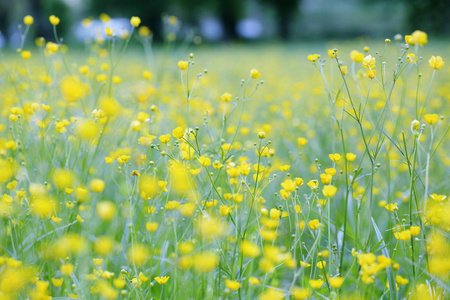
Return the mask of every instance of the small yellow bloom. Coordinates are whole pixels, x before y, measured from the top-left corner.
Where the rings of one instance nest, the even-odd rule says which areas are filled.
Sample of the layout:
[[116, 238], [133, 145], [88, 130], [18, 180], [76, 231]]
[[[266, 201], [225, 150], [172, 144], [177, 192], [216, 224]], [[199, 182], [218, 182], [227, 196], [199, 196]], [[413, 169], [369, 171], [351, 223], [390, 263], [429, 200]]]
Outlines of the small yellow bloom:
[[312, 265], [303, 261], [300, 261], [300, 265], [305, 268], [307, 268], [311, 266]]
[[232, 97], [232, 95], [230, 93], [226, 92], [227, 93], [223, 93], [221, 96], [221, 100], [224, 102], [228, 102], [231, 101]]
[[346, 160], [350, 162], [351, 162], [355, 160], [357, 156], [355, 154], [351, 153], [346, 153]]
[[328, 280], [331, 287], [336, 288], [340, 288], [342, 285], [344, 281], [344, 278], [339, 276], [337, 276], [333, 278], [329, 278]]
[[67, 264], [63, 264], [60, 269], [61, 273], [67, 276], [69, 276], [73, 273], [74, 267], [72, 264], [68, 263]]
[[161, 277], [156, 277], [154, 278], [157, 283], [161, 285], [162, 285], [167, 283], [170, 277], [171, 276], [163, 276]]
[[176, 127], [172, 132], [172, 134], [175, 138], [179, 139], [183, 138], [184, 134], [184, 132], [183, 128], [179, 126], [180, 127]]
[[340, 154], [336, 153], [334, 154], [329, 154], [329, 156], [330, 160], [335, 162], [339, 161], [342, 157]]
[[394, 212], [392, 211], [398, 210], [397, 203], [391, 204], [393, 203], [390, 203], [384, 206], [389, 212]]
[[244, 240], [240, 245], [240, 247], [242, 254], [246, 257], [254, 258], [258, 256], [259, 256], [260, 252], [261, 252], [259, 247], [250, 241]]
[[406, 285], [409, 281], [409, 280], [399, 275], [397, 275], [396, 278], [396, 282], [401, 285]]
[[329, 57], [331, 58], [335, 58], [337, 55], [338, 51], [333, 49], [329, 49], [328, 52]]
[[228, 280], [225, 280], [226, 287], [231, 290], [238, 290], [240, 288], [242, 284], [236, 281], [227, 279]]
[[64, 279], [62, 278], [52, 278], [51, 281], [53, 285], [53, 286], [58, 287], [60, 287], [63, 283]]
[[421, 124], [420, 123], [418, 120], [413, 120], [410, 125], [411, 125], [411, 129], [415, 131], [419, 129]]
[[406, 56], [408, 62], [412, 64], [413, 64], [417, 63], [418, 59], [418, 57], [413, 53], [408, 53]]
[[320, 57], [320, 55], [318, 54], [310, 54], [312, 55], [308, 55], [307, 58], [309, 61], [313, 62], [317, 61]]
[[417, 236], [419, 235], [421, 230], [420, 226], [412, 226], [410, 227], [411, 235], [413, 236]]
[[21, 55], [24, 60], [27, 60], [31, 58], [31, 52], [29, 51], [23, 51], [22, 50]]
[[364, 58], [364, 54], [356, 50], [353, 50], [350, 54], [351, 59], [356, 63], [360, 63], [362, 62]]
[[109, 36], [113, 36], [114, 32], [114, 31], [115, 30], [110, 27], [106, 27], [105, 30], [106, 35]]
[[185, 61], [180, 61], [178, 62], [178, 66], [182, 71], [183, 69], [183, 71], [188, 69], [189, 65], [189, 62]]
[[326, 267], [327, 262], [322, 260], [318, 262], [317, 262], [316, 266], [318, 267], [316, 268], [323, 269]]
[[319, 280], [309, 280], [309, 282], [310, 286], [314, 289], [319, 289], [324, 283], [325, 282], [321, 279], [317, 279]]
[[363, 60], [363, 67], [369, 69], [373, 69], [375, 68], [376, 58], [371, 56], [372, 55], [367, 55]]
[[159, 139], [162, 143], [166, 144], [170, 141], [171, 137], [171, 135], [169, 134], [165, 134], [167, 135], [161, 135], [159, 138]]
[[319, 228], [320, 223], [318, 219], [313, 219], [315, 220], [312, 220], [308, 222], [308, 226], [313, 230], [315, 230]]
[[60, 19], [57, 17], [53, 15], [52, 14], [49, 18], [50, 23], [55, 26], [59, 24], [60, 23]]
[[336, 193], [337, 192], [337, 188], [335, 186], [331, 185], [327, 185], [323, 187], [322, 192], [325, 197], [329, 198], [333, 197]]
[[158, 230], [159, 224], [156, 222], [147, 222], [146, 225], [146, 230], [150, 232], [156, 232], [157, 228]]
[[95, 193], [100, 193], [104, 190], [105, 186], [105, 182], [101, 179], [93, 179], [92, 181], [91, 179], [90, 185], [91, 191]]
[[424, 117], [425, 120], [428, 124], [433, 125], [439, 122], [440, 118], [438, 114], [425, 114]]
[[115, 217], [116, 213], [116, 207], [114, 203], [110, 201], [100, 201], [96, 206], [96, 211], [98, 216], [100, 220], [105, 221], [109, 221]]
[[429, 66], [434, 69], [438, 70], [440, 69], [444, 66], [445, 62], [443, 60], [441, 56], [431, 56], [431, 57], [429, 61]]
[[297, 137], [297, 143], [299, 146], [303, 146], [307, 144], [308, 142], [308, 140], [307, 139], [303, 137], [299, 137], [298, 139]]
[[310, 297], [311, 296], [311, 292], [309, 289], [303, 288], [295, 287], [291, 290], [292, 296], [293, 298], [297, 300], [304, 300]]
[[132, 18], [131, 16], [130, 23], [133, 27], [138, 27], [140, 25], [141, 21], [141, 19], [139, 17], [135, 16], [133, 16]]
[[250, 72], [251, 77], [254, 79], [255, 79], [259, 78], [261, 74], [260, 73], [257, 69], [252, 69]]
[[24, 24], [28, 26], [32, 25], [34, 22], [34, 18], [30, 15], [28, 15], [24, 17], [23, 20]]

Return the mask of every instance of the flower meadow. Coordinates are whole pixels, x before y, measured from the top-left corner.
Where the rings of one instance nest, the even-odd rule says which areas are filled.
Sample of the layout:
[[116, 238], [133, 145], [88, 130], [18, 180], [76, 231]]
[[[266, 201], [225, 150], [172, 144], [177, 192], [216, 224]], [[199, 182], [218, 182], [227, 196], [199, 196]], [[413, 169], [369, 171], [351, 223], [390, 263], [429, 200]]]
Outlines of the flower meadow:
[[0, 299], [393, 299], [448, 299], [450, 290], [450, 221], [449, 182], [448, 103], [450, 99], [450, 73], [445, 61], [449, 45], [435, 42], [421, 31], [363, 44], [359, 41], [303, 46], [290, 45], [210, 46], [189, 45], [178, 31], [179, 21], [174, 17], [166, 17], [166, 34], [163, 46], [153, 46], [151, 31], [132, 16], [129, 30], [108, 27], [108, 16], [101, 15], [106, 29], [93, 40], [86, 39], [83, 49], [69, 48], [58, 34], [59, 17], [50, 16], [48, 26], [53, 28], [54, 40], [30, 39], [27, 34], [34, 21], [32, 16], [26, 16], [20, 29], [23, 43], [17, 53], [0, 53]]

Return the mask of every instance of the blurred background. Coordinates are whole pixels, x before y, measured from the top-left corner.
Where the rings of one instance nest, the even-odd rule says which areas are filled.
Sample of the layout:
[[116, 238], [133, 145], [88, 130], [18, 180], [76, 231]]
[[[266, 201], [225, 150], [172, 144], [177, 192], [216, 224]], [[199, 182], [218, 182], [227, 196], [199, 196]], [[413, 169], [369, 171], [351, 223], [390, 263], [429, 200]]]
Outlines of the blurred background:
[[[58, 30], [61, 36], [65, 37], [65, 41], [83, 41], [87, 34], [93, 36], [103, 30], [101, 22], [97, 21], [102, 13], [107, 14], [113, 27], [122, 27], [130, 30], [129, 17], [138, 15], [142, 20], [142, 25], [149, 27], [156, 42], [161, 41], [168, 30], [176, 31], [178, 37], [192, 37], [195, 42], [220, 43], [232, 41], [255, 41], [288, 40], [292, 41], [320, 39], [340, 39], [360, 37], [382, 38], [391, 37], [398, 33], [409, 33], [419, 28], [431, 35], [445, 37], [450, 35], [450, 6], [449, 0], [314, 0], [125, 0], [0, 0], [0, 46], [9, 46], [13, 48], [20, 44], [20, 33], [18, 29], [24, 15], [31, 14], [36, 21], [30, 32], [32, 36], [52, 37], [52, 29], [47, 18], [53, 14], [58, 16], [61, 20]], [[83, 26], [82, 19], [90, 18], [93, 22], [89, 27]], [[167, 22], [172, 26], [168, 29], [164, 26]]]

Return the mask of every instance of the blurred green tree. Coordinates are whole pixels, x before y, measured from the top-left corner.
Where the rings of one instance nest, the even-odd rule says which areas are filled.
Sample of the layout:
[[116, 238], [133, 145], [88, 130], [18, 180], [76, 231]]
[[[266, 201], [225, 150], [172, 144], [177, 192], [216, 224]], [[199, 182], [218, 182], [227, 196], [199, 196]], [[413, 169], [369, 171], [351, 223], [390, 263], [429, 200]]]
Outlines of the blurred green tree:
[[269, 3], [275, 10], [276, 16], [276, 20], [278, 27], [278, 35], [283, 39], [287, 39], [291, 38], [291, 28], [294, 18], [298, 13], [301, 1], [302, 0], [262, 0], [262, 2]]
[[450, 32], [450, 0], [408, 0], [404, 2], [407, 7], [409, 14], [409, 29], [411, 30], [420, 29], [432, 34], [442, 34]]

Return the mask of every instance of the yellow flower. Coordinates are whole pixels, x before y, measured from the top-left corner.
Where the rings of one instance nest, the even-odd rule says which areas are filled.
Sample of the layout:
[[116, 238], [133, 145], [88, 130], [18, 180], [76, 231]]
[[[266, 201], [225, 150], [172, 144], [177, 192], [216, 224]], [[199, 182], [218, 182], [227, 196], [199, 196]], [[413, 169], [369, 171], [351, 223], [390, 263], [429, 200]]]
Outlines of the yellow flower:
[[131, 16], [130, 23], [133, 27], [138, 27], [140, 25], [141, 21], [141, 19], [139, 17], [135, 16], [133, 16], [132, 18]]
[[408, 53], [406, 56], [408, 62], [413, 64], [417, 63], [418, 57], [413, 53]]
[[161, 135], [159, 138], [159, 140], [163, 143], [167, 144], [170, 140], [171, 139], [171, 135], [169, 134], [165, 134], [167, 135]]
[[208, 157], [204, 156], [201, 156], [198, 158], [198, 162], [204, 167], [210, 166], [211, 164], [211, 159]]
[[227, 279], [228, 280], [225, 280], [226, 287], [230, 290], [238, 290], [241, 286], [242, 284], [236, 281]]
[[116, 207], [114, 203], [110, 201], [102, 201], [96, 204], [96, 211], [99, 218], [103, 221], [109, 221], [115, 217], [116, 213]]
[[351, 153], [346, 153], [346, 160], [351, 162], [355, 160], [357, 156], [355, 154]]
[[31, 58], [31, 52], [29, 51], [22, 51], [21, 53], [21, 57], [25, 60], [27, 60]]
[[310, 297], [311, 293], [312, 292], [308, 289], [298, 287], [294, 287], [291, 291], [292, 295], [293, 298], [297, 300], [304, 300]]
[[398, 210], [397, 203], [391, 204], [393, 203], [390, 203], [384, 206], [389, 212], [394, 212], [392, 211]]
[[110, 238], [105, 236], [100, 236], [94, 244], [94, 250], [97, 254], [105, 256], [106, 255], [113, 251], [114, 247], [114, 240]]
[[109, 36], [113, 36], [114, 32], [114, 31], [115, 30], [110, 27], [106, 27], [105, 30], [106, 35]]
[[308, 142], [308, 140], [307, 139], [303, 137], [299, 137], [298, 139], [297, 137], [297, 143], [299, 146], [303, 146], [307, 144]]
[[336, 288], [340, 288], [342, 285], [344, 281], [344, 278], [339, 276], [337, 276], [333, 278], [329, 278], [328, 281], [331, 287]]
[[201, 252], [193, 256], [193, 266], [196, 271], [202, 273], [210, 272], [211, 271], [217, 266], [219, 262], [219, 258], [215, 253], [211, 252]]
[[150, 232], [156, 232], [157, 228], [158, 230], [159, 224], [156, 222], [148, 222], [144, 225], [146, 225], [146, 230]]
[[331, 58], [335, 58], [337, 55], [338, 51], [333, 49], [329, 49], [328, 52], [329, 57]]
[[300, 261], [300, 265], [305, 268], [307, 268], [311, 266], [312, 265], [303, 261]]
[[420, 226], [412, 226], [410, 227], [411, 235], [413, 236], [417, 236], [419, 235], [421, 230]]
[[258, 285], [261, 281], [261, 279], [256, 277], [250, 277], [249, 279], [249, 283], [253, 285]]
[[189, 62], [185, 61], [180, 61], [178, 62], [178, 66], [181, 70], [185, 71], [184, 70], [188, 69], [189, 65]]
[[104, 259], [100, 258], [93, 258], [93, 262], [95, 266], [99, 266], [103, 263]]
[[309, 280], [309, 282], [310, 286], [314, 289], [319, 289], [324, 283], [325, 282], [321, 279], [317, 279], [319, 280]]
[[285, 172], [289, 171], [289, 170], [291, 166], [289, 165], [284, 165], [280, 166], [280, 171]]
[[340, 154], [336, 153], [334, 154], [329, 154], [329, 156], [330, 160], [335, 162], [339, 161], [342, 157]]
[[259, 256], [260, 252], [261, 252], [259, 247], [250, 241], [244, 240], [240, 245], [240, 247], [242, 254], [246, 257], [254, 258], [258, 256]]
[[396, 282], [401, 285], [406, 285], [409, 281], [409, 280], [399, 275], [397, 275], [396, 278]]
[[60, 269], [61, 273], [62, 273], [67, 276], [69, 276], [73, 273], [74, 267], [72, 264], [68, 263], [67, 264], [63, 264]]
[[318, 219], [313, 219], [315, 220], [312, 220], [308, 222], [308, 226], [313, 230], [315, 230], [319, 228], [320, 223]]
[[162, 285], [167, 283], [170, 277], [171, 276], [163, 276], [161, 277], [156, 277], [154, 278], [157, 283], [161, 285]]
[[410, 35], [405, 35], [405, 41], [407, 44], [414, 45], [418, 44], [416, 45], [422, 46], [428, 43], [428, 37], [426, 33], [422, 31], [418, 30], [416, 30]]
[[376, 74], [376, 70], [372, 69], [368, 69], [370, 70], [366, 70], [366, 75], [371, 79], [375, 78]]
[[91, 179], [90, 185], [91, 191], [95, 193], [100, 193], [104, 190], [105, 186], [105, 182], [101, 179], [93, 179], [92, 181]]
[[412, 233], [411, 235], [411, 230], [407, 229], [409, 230], [405, 230], [398, 232], [394, 232], [394, 237], [397, 239], [404, 241], [409, 241], [411, 239]]
[[317, 262], [316, 266], [318, 267], [316, 268], [323, 269], [326, 267], [327, 262], [322, 260], [318, 262]]
[[363, 67], [366, 68], [370, 69], [374, 69], [375, 67], [376, 58], [371, 56], [372, 55], [367, 55], [369, 56], [364, 57], [363, 62]]
[[230, 93], [226, 92], [221, 95], [221, 99], [223, 102], [227, 102], [231, 101], [232, 97], [232, 95]]
[[411, 125], [412, 130], [416, 131], [417, 130], [419, 129], [421, 124], [420, 123], [418, 120], [413, 120], [410, 125]]
[[133, 264], [138, 266], [142, 266], [146, 261], [149, 255], [149, 251], [147, 247], [141, 244], [134, 244], [128, 251], [127, 256], [129, 261]]
[[184, 132], [183, 128], [179, 126], [180, 127], [176, 127], [172, 132], [172, 134], [175, 138], [179, 139], [183, 138], [184, 134]]
[[320, 57], [320, 55], [318, 54], [310, 54], [312, 55], [308, 55], [307, 58], [309, 61], [313, 62], [317, 61]]
[[100, 127], [98, 123], [93, 120], [79, 120], [76, 126], [76, 133], [80, 138], [88, 141], [94, 138], [98, 135], [100, 131]]
[[58, 52], [59, 49], [59, 45], [55, 43], [51, 42], [48, 42], [46, 45], [46, 51], [50, 54], [52, 54]]
[[336, 193], [337, 192], [337, 188], [335, 186], [331, 185], [327, 185], [323, 187], [322, 192], [325, 197], [329, 198], [333, 197]]
[[316, 191], [318, 188], [319, 184], [318, 180], [310, 180], [307, 184], [311, 189], [312, 191]]
[[32, 25], [34, 22], [34, 18], [30, 15], [28, 15], [24, 17], [23, 20], [24, 24], [28, 26]]
[[64, 279], [62, 278], [52, 278], [51, 281], [53, 285], [53, 286], [58, 287], [60, 287], [63, 283]]
[[435, 201], [437, 202], [441, 202], [447, 198], [446, 195], [438, 195], [435, 193], [434, 193], [430, 195], [430, 198]]
[[362, 62], [364, 58], [364, 54], [356, 50], [353, 50], [350, 54], [351, 59], [356, 63], [360, 63]]
[[55, 26], [59, 24], [60, 23], [60, 19], [57, 17], [53, 15], [52, 14], [49, 18], [50, 23]]
[[261, 74], [260, 73], [257, 69], [252, 69], [250, 72], [251, 77], [254, 79], [255, 79], [259, 78]]
[[441, 56], [431, 56], [431, 57], [429, 61], [429, 66], [434, 69], [438, 70], [440, 69], [444, 66], [445, 62], [443, 60]]
[[439, 122], [440, 118], [438, 114], [425, 114], [424, 117], [425, 120], [428, 124], [433, 125]]

